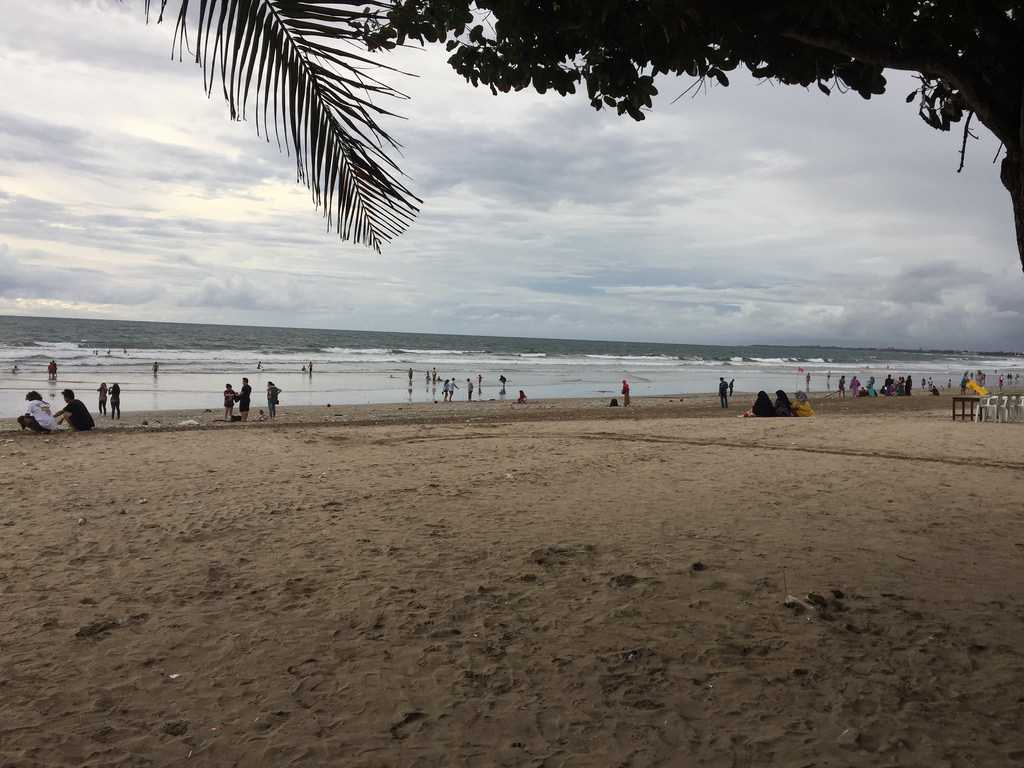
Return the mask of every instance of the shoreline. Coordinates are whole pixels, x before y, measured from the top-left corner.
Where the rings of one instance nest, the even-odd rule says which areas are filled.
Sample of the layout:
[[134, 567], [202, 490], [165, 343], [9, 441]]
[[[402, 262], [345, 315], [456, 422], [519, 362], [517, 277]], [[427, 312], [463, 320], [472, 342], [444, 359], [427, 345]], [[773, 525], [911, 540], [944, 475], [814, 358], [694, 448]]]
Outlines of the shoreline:
[[[737, 393], [727, 409], [722, 409], [715, 394], [634, 397], [630, 407], [609, 407], [609, 398], [560, 398], [532, 400], [521, 406], [513, 400], [457, 401], [452, 403], [374, 404], [279, 407], [277, 420], [256, 421], [261, 407], [252, 407], [249, 422], [224, 422], [221, 409], [179, 409], [130, 411], [114, 422], [90, 409], [96, 424], [95, 432], [161, 432], [230, 429], [267, 429], [330, 425], [359, 426], [470, 423], [499, 423], [561, 421], [588, 419], [613, 421], [665, 418], [737, 418], [751, 406], [753, 394]], [[839, 398], [834, 393], [821, 397], [812, 395], [810, 399], [816, 415], [825, 417], [850, 414], [877, 415], [951, 413], [951, 395], [914, 395], [910, 397]], [[14, 418], [0, 419], [0, 434], [23, 432]], [[69, 431], [61, 428], [46, 437]], [[191, 420], [198, 424], [181, 424]]]

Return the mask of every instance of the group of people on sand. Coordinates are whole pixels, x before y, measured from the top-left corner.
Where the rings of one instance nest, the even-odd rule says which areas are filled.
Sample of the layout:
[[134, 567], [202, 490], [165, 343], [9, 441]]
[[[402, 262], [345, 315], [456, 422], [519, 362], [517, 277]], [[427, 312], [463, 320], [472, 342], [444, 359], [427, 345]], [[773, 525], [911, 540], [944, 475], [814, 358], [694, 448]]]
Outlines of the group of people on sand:
[[59, 425], [64, 424], [73, 432], [91, 431], [96, 425], [86, 405], [77, 399], [73, 390], [66, 389], [61, 392], [66, 406], [53, 414], [50, 406], [37, 391], [29, 391], [26, 396], [27, 407], [25, 413], [16, 419], [22, 430], [28, 430], [36, 433], [47, 434], [57, 429]]
[[[231, 383], [227, 383], [223, 393], [224, 421], [231, 422], [237, 421], [248, 422], [251, 406], [252, 388], [247, 377], [243, 377], [241, 387], [238, 391], [234, 390]], [[260, 408], [256, 421], [272, 420], [276, 419], [280, 396], [283, 390], [275, 385], [272, 381], [268, 381], [266, 387], [267, 409], [267, 416]], [[237, 403], [239, 413], [237, 417], [233, 412]]]
[[780, 389], [776, 391], [776, 395], [774, 403], [766, 391], [759, 391], [750, 411], [745, 412], [742, 416], [765, 417], [807, 417], [815, 415], [806, 393], [802, 391], [798, 391], [795, 396], [795, 403], [790, 400], [786, 392]]

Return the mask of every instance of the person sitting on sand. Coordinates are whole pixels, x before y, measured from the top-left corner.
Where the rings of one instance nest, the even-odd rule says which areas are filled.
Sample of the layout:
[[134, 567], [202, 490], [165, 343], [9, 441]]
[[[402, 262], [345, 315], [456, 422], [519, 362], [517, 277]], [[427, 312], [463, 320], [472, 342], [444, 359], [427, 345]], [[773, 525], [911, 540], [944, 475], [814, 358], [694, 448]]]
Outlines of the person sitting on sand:
[[775, 409], [769, 396], [765, 391], [759, 391], [752, 408], [752, 414], [756, 417], [776, 417]]
[[29, 430], [39, 433], [49, 433], [55, 429], [57, 425], [48, 404], [37, 391], [29, 391], [25, 397], [27, 404], [25, 413], [17, 417], [17, 421], [22, 430]]
[[234, 408], [238, 396], [230, 383], [226, 383], [223, 395], [224, 399], [224, 421], [232, 421]]
[[66, 389], [61, 392], [66, 404], [66, 406], [54, 415], [58, 423], [64, 423], [73, 431], [88, 431], [93, 429], [95, 424], [87, 408], [80, 400], [76, 399], [73, 390]]
[[519, 390], [518, 398], [516, 402], [519, 404], [523, 404], [527, 403], [527, 396], [523, 390]]
[[814, 416], [815, 414], [810, 404], [807, 394], [801, 390], [796, 393], [796, 401], [792, 407], [793, 415], [797, 417], [807, 417]]
[[776, 393], [776, 398], [774, 406], [776, 417], [790, 417], [794, 415], [791, 403], [785, 391], [779, 389]]

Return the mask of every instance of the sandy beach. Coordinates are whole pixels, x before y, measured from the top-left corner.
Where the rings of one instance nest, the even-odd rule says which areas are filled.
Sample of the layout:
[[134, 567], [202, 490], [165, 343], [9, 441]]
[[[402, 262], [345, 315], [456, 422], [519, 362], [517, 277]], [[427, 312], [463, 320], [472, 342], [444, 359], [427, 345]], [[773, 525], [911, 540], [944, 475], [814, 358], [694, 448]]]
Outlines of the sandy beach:
[[951, 423], [948, 397], [816, 401], [814, 419], [740, 419], [708, 397], [640, 399], [632, 409], [608, 409], [606, 401], [542, 401], [520, 408], [509, 403], [285, 409], [280, 424], [223, 425], [215, 412], [134, 413], [115, 428], [87, 434], [0, 433], [0, 750], [0, 766], [721, 766], [1006, 766], [1024, 763], [1022, 520], [1024, 516], [1024, 425]]

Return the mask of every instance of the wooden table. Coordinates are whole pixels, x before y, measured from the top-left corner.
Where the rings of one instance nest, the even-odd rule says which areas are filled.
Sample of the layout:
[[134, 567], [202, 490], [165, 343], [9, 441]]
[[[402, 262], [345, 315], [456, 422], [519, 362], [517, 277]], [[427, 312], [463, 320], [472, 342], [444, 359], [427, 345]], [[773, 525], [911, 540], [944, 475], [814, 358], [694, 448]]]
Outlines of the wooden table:
[[955, 421], [957, 417], [957, 404], [960, 403], [960, 413], [961, 421], [967, 420], [966, 405], [970, 403], [970, 420], [974, 421], [976, 417], [975, 411], [976, 407], [980, 400], [979, 396], [954, 396], [952, 399], [952, 419]]

